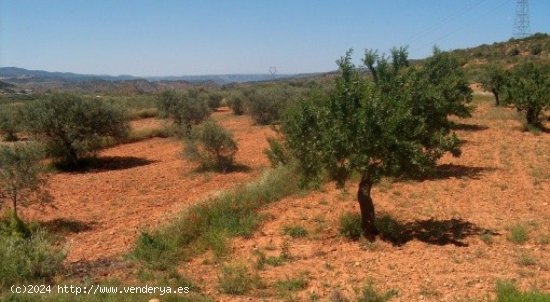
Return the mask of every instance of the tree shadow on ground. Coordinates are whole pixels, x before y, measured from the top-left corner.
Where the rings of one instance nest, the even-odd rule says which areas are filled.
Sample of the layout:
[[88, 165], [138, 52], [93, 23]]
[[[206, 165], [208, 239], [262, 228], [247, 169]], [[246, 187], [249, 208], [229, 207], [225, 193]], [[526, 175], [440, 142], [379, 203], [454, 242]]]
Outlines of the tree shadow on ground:
[[451, 178], [460, 178], [479, 179], [481, 173], [496, 170], [491, 167], [475, 167], [453, 164], [443, 164], [437, 166], [434, 170], [430, 172], [425, 174], [413, 175], [407, 175], [406, 178], [419, 181], [430, 180], [446, 179]]
[[483, 234], [500, 235], [497, 233], [488, 229], [484, 229], [470, 222], [460, 219], [455, 219], [437, 220], [433, 219], [412, 221], [413, 222], [402, 223], [397, 221], [388, 215], [384, 215], [376, 221], [380, 238], [397, 246], [401, 246], [414, 239], [433, 245], [453, 245], [461, 247], [469, 246], [463, 240], [471, 236], [479, 236]]
[[61, 218], [57, 218], [52, 220], [40, 223], [41, 226], [45, 228], [49, 232], [58, 234], [60, 233], [64, 234], [71, 233], [78, 233], [87, 231], [93, 229], [94, 223], [83, 222], [81, 221], [69, 219]]
[[82, 159], [75, 165], [56, 165], [57, 168], [63, 171], [76, 173], [99, 172], [122, 170], [148, 165], [157, 162], [157, 161], [130, 156], [108, 156], [104, 157], [95, 157]]
[[489, 127], [484, 125], [472, 124], [456, 123], [451, 127], [453, 130], [472, 131], [481, 131], [489, 129]]

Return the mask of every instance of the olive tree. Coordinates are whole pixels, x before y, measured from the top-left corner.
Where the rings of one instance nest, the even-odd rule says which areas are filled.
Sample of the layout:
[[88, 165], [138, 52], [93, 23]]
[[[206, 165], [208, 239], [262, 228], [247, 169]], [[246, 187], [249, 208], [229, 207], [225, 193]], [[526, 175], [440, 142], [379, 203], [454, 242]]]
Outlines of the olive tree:
[[170, 118], [179, 126], [183, 127], [185, 131], [190, 131], [192, 126], [200, 123], [210, 116], [211, 111], [207, 103], [207, 98], [201, 97], [200, 92], [194, 90], [190, 90], [184, 93], [172, 90], [168, 90], [160, 93], [158, 100], [158, 107], [160, 115], [166, 118]]
[[17, 138], [17, 133], [20, 129], [21, 125], [20, 124], [21, 117], [21, 113], [19, 108], [11, 104], [7, 104], [0, 107], [0, 133], [2, 134], [5, 141], [17, 141], [18, 137]]
[[45, 182], [41, 175], [42, 169], [40, 163], [41, 158], [39, 149], [33, 146], [26, 144], [15, 144], [12, 146], [0, 146], [0, 210], [3, 203], [11, 203], [13, 210], [14, 216], [18, 218], [17, 210], [19, 203], [26, 204], [32, 201], [41, 186]]
[[232, 111], [234, 115], [241, 115], [244, 113], [245, 105], [244, 95], [239, 91], [234, 92], [228, 96], [227, 101], [228, 104]]
[[31, 132], [46, 144], [48, 155], [64, 164], [76, 166], [81, 158], [92, 154], [100, 148], [104, 139], [108, 137], [116, 139], [126, 137], [129, 127], [127, 115], [120, 109], [112, 105], [96, 99], [88, 98], [73, 94], [54, 94], [29, 104], [26, 111], [26, 124]]
[[339, 71], [333, 90], [327, 96], [298, 103], [291, 109], [283, 120], [282, 129], [292, 154], [296, 157], [307, 177], [315, 177], [323, 168], [339, 187], [344, 186], [354, 172], [360, 175], [357, 196], [361, 214], [361, 227], [366, 237], [373, 241], [376, 235], [375, 212], [371, 192], [372, 187], [383, 176], [427, 172], [436, 165], [436, 161], [447, 151], [456, 156], [460, 154], [458, 138], [450, 131], [450, 122], [446, 119], [449, 114], [468, 115], [468, 110], [464, 104], [470, 99], [470, 91], [456, 61], [446, 53], [436, 50], [433, 57], [421, 68], [408, 68], [406, 48], [393, 49], [390, 59], [367, 50], [364, 62], [371, 71], [373, 82], [364, 77], [351, 62], [351, 50], [338, 61]]
[[223, 94], [219, 93], [221, 92], [214, 91], [213, 92], [209, 92], [207, 98], [207, 103], [208, 107], [212, 110], [216, 110], [217, 109], [221, 106], [223, 99]]
[[506, 86], [507, 75], [505, 70], [500, 67], [496, 65], [490, 65], [487, 69], [486, 73], [482, 81], [482, 87], [486, 90], [490, 91], [494, 95], [496, 104], [498, 107], [500, 104], [500, 98], [502, 93], [503, 93]]
[[533, 64], [533, 62], [521, 63], [512, 69], [506, 88], [507, 93], [506, 102], [513, 105], [519, 111], [525, 112], [527, 123], [528, 125], [538, 127], [540, 126], [540, 115], [542, 111], [550, 108], [550, 65]]
[[232, 134], [214, 120], [208, 120], [202, 124], [193, 128], [192, 132], [185, 140], [184, 154], [191, 159], [200, 161], [204, 168], [214, 168], [226, 173], [234, 164], [234, 157], [238, 149], [237, 144], [233, 138]]
[[251, 116], [256, 123], [262, 125], [268, 125], [279, 121], [281, 115], [290, 99], [292, 94], [288, 87], [264, 87], [262, 88], [258, 88], [249, 95], [248, 108]]

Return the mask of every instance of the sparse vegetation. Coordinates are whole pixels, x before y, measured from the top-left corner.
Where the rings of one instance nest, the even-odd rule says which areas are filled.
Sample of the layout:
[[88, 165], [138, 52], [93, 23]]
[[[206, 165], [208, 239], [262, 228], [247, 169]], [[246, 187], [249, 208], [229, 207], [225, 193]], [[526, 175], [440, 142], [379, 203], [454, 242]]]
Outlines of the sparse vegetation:
[[287, 277], [284, 279], [276, 281], [275, 286], [277, 290], [279, 297], [287, 297], [291, 295], [291, 293], [296, 292], [302, 290], [306, 288], [308, 284], [307, 276], [305, 274], [301, 274], [301, 275], [293, 278]]
[[516, 244], [524, 244], [529, 239], [528, 236], [528, 231], [526, 226], [522, 224], [516, 224], [509, 227], [509, 232], [507, 236], [507, 239], [511, 242], [515, 243]]
[[340, 234], [347, 238], [352, 240], [356, 240], [360, 238], [363, 232], [361, 226], [361, 215], [354, 213], [346, 213], [341, 216], [340, 221]]
[[222, 232], [228, 236], [249, 236], [257, 226], [261, 218], [256, 211], [263, 205], [270, 203], [299, 190], [293, 170], [286, 167], [280, 167], [264, 174], [260, 180], [249, 185], [217, 196], [196, 205], [181, 213], [177, 219], [161, 229], [151, 232], [143, 232], [137, 242], [133, 256], [152, 267], [164, 269], [176, 262], [184, 256], [181, 250], [193, 248], [193, 243], [204, 243], [205, 236], [210, 232]]
[[294, 238], [306, 237], [308, 235], [308, 231], [303, 227], [298, 225], [288, 225], [284, 227], [283, 232], [286, 235], [288, 235]]
[[0, 221], [0, 290], [14, 284], [19, 284], [27, 282], [41, 282], [45, 283], [51, 280], [60, 271], [64, 257], [64, 253], [54, 246], [43, 231], [36, 231], [25, 238], [18, 234], [13, 234], [9, 221]]
[[223, 293], [235, 295], [241, 295], [246, 293], [255, 288], [260, 286], [261, 282], [258, 276], [251, 273], [246, 265], [241, 263], [235, 263], [231, 264], [227, 264], [222, 267], [222, 272], [219, 278], [219, 283], [220, 289]]
[[497, 282], [496, 291], [497, 295], [496, 302], [542, 302], [550, 300], [550, 294], [543, 293], [535, 290], [524, 292], [519, 291], [513, 283], [502, 281]]
[[382, 294], [377, 291], [374, 287], [372, 283], [369, 283], [368, 285], [364, 287], [357, 299], [356, 301], [359, 302], [385, 302], [391, 300], [394, 296], [398, 295], [396, 290], [390, 290]]
[[531, 255], [527, 253], [522, 253], [518, 258], [517, 263], [522, 266], [532, 266], [536, 264], [537, 262], [537, 260]]

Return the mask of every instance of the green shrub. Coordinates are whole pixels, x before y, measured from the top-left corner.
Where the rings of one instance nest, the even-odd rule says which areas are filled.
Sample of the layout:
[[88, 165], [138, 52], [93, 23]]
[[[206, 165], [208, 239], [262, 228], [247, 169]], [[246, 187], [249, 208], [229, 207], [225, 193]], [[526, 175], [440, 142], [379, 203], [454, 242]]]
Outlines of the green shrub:
[[340, 234], [349, 239], [353, 240], [357, 240], [361, 237], [363, 233], [361, 225], [361, 218], [360, 214], [356, 213], [346, 213], [341, 216], [340, 221]]
[[190, 90], [184, 93], [172, 90], [168, 90], [161, 93], [159, 96], [157, 104], [160, 116], [164, 118], [172, 118], [176, 124], [187, 130], [190, 130], [192, 125], [197, 125], [209, 117], [211, 113], [211, 111], [205, 99], [201, 97], [199, 91]]
[[208, 92], [207, 102], [208, 106], [211, 110], [215, 110], [220, 107], [223, 99], [223, 95], [221, 93], [217, 92], [210, 92], [209, 94]]
[[127, 135], [129, 127], [127, 117], [122, 110], [109, 104], [96, 99], [86, 98], [72, 94], [54, 94], [28, 105], [26, 113], [26, 122], [31, 132], [46, 143], [48, 154], [58, 160], [63, 164], [77, 166], [80, 158], [91, 154], [100, 148], [105, 137], [122, 138]]
[[40, 164], [41, 154], [40, 150], [35, 146], [27, 144], [16, 144], [12, 146], [0, 146], [0, 211], [4, 203], [11, 203], [14, 215], [17, 219], [17, 211], [18, 205], [25, 205], [31, 202], [40, 200], [40, 190], [45, 180], [41, 177], [41, 173], [42, 168]]
[[308, 284], [308, 281], [304, 273], [302, 275], [292, 278], [287, 277], [286, 279], [276, 281], [275, 285], [277, 289], [279, 297], [284, 297], [288, 296], [291, 292], [294, 292], [302, 290], [306, 288]]
[[136, 120], [149, 118], [153, 118], [158, 116], [158, 109], [156, 108], [147, 108], [145, 109], [135, 110], [128, 113], [128, 116], [130, 120]]
[[513, 56], [518, 56], [520, 54], [520, 50], [516, 47], [513, 48], [508, 52], [510, 56], [515, 57]]
[[541, 54], [543, 49], [542, 45], [537, 43], [538, 44], [534, 44], [531, 49], [531, 54], [533, 55], [537, 55]]
[[519, 291], [513, 283], [509, 282], [501, 281], [497, 281], [496, 291], [497, 297], [495, 302], [545, 302], [550, 301], [550, 294], [546, 293], [542, 293], [538, 291], [534, 290], [526, 292]]
[[223, 293], [235, 295], [240, 295], [244, 294], [258, 286], [260, 282], [259, 277], [250, 273], [248, 268], [245, 264], [236, 263], [234, 264], [227, 264], [222, 267], [222, 273], [219, 277], [219, 283], [220, 289]]
[[214, 120], [210, 120], [198, 126], [193, 129], [189, 137], [185, 138], [185, 145], [184, 152], [185, 156], [193, 160], [198, 160], [201, 164], [203, 168], [214, 168], [223, 172], [227, 172], [234, 164], [234, 157], [238, 149], [237, 144], [229, 132]]
[[522, 244], [528, 241], [528, 231], [525, 225], [521, 224], [517, 224], [515, 225], [514, 225], [509, 228], [509, 232], [507, 236], [507, 239], [512, 242], [516, 244]]
[[5, 141], [18, 141], [17, 132], [21, 130], [21, 123], [22, 115], [20, 109], [11, 104], [9, 104], [0, 106], [0, 134], [3, 135]]
[[228, 97], [228, 104], [232, 111], [235, 115], [241, 115], [244, 113], [245, 109], [245, 100], [243, 95], [239, 92], [235, 92]]
[[255, 91], [250, 97], [249, 102], [249, 110], [252, 117], [257, 124], [266, 125], [274, 123], [278, 121], [287, 103], [290, 96], [283, 89], [270, 88], [266, 88]]
[[359, 302], [384, 302], [388, 301], [392, 298], [397, 295], [397, 291], [395, 290], [390, 290], [383, 294], [379, 293], [373, 286], [370, 282], [366, 287], [364, 287], [360, 295], [360, 296], [357, 297], [356, 301]]
[[550, 108], [550, 65], [536, 64], [532, 62], [526, 62], [515, 66], [506, 82], [506, 88], [507, 96], [505, 101], [509, 104], [511, 104], [519, 111], [525, 112], [527, 124], [532, 126], [541, 127], [540, 118], [540, 113], [549, 108]]
[[294, 238], [306, 237], [308, 233], [308, 232], [304, 227], [300, 226], [285, 226], [283, 229], [283, 233], [286, 235], [288, 235]]
[[270, 162], [272, 167], [276, 167], [280, 165], [284, 165], [289, 164], [291, 160], [291, 156], [288, 149], [285, 145], [285, 143], [273, 137], [268, 137], [267, 140], [270, 147], [264, 151]]
[[15, 235], [9, 234], [4, 229], [0, 231], [0, 289], [13, 284], [19, 284], [29, 282], [45, 282], [50, 281], [53, 276], [57, 274], [62, 267], [62, 262], [64, 258], [64, 253], [58, 249], [48, 240], [45, 233], [41, 231], [37, 231], [28, 238]]

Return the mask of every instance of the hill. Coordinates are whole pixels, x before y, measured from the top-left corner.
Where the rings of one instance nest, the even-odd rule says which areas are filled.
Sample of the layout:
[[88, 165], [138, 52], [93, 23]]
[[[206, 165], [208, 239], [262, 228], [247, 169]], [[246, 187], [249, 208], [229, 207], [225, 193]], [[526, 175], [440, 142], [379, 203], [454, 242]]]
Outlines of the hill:
[[524, 60], [532, 60], [546, 63], [550, 63], [550, 35], [543, 33], [538, 33], [522, 39], [513, 39], [503, 42], [496, 42], [490, 45], [486, 44], [471, 48], [462, 49], [458, 49], [451, 51], [461, 59], [471, 81], [478, 81], [484, 67], [488, 64], [496, 64], [508, 68]]
[[[145, 80], [153, 82], [182, 81], [193, 83], [213, 82], [220, 85], [231, 83], [235, 83], [250, 82], [272, 80], [274, 75], [268, 74], [232, 74], [210, 75], [169, 76], [162, 76], [140, 77], [129, 75], [120, 75], [116, 76], [104, 75], [80, 74], [67, 72], [52, 72], [41, 70], [31, 70], [15, 67], [0, 67], [0, 79], [10, 82], [26, 83], [37, 82], [58, 82], [73, 83], [93, 81], [104, 81], [117, 82], [122, 81]], [[276, 78], [288, 78], [306, 76], [302, 74], [279, 74]]]

